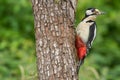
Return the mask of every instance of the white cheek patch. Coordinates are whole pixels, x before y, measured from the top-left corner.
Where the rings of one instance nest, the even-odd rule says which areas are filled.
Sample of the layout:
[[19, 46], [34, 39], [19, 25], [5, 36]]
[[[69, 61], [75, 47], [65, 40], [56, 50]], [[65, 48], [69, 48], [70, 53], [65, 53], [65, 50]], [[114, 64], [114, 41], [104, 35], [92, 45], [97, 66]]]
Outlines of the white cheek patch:
[[97, 10], [96, 8], [95, 11], [99, 12], [98, 8]]
[[91, 10], [87, 10], [86, 13], [87, 15], [91, 15], [92, 14]]

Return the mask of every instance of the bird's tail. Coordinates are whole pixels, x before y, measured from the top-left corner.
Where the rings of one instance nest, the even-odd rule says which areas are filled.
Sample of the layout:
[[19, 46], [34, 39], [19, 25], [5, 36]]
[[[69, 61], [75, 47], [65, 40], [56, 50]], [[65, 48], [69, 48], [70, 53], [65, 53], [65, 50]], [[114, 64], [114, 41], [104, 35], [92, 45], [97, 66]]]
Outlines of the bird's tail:
[[79, 73], [80, 67], [84, 62], [84, 58], [83, 60], [79, 60], [77, 67], [77, 75]]

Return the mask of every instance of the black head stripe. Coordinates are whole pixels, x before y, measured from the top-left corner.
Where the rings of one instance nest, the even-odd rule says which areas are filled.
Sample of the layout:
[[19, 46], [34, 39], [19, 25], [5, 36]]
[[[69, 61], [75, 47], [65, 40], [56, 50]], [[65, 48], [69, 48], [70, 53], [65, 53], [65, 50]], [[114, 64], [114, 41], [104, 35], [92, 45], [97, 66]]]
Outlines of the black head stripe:
[[87, 21], [85, 22], [87, 23], [94, 22], [96, 21], [89, 20]]
[[85, 14], [85, 18], [89, 16], [95, 15], [97, 14], [91, 14], [89, 15]]

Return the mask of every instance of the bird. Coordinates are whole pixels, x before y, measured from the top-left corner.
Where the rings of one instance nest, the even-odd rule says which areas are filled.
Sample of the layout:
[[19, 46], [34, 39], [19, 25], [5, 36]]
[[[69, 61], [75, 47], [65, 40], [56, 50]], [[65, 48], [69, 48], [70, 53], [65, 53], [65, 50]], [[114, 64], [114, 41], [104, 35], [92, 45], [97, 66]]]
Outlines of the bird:
[[82, 20], [77, 26], [75, 30], [76, 34], [75, 35], [75, 46], [77, 51], [77, 55], [79, 60], [77, 69], [78, 73], [81, 65], [82, 64], [84, 63], [84, 60], [89, 52], [89, 51], [91, 48], [93, 42], [96, 36], [96, 22], [95, 21], [97, 16], [100, 15], [104, 14], [106, 12], [103, 12], [96, 8], [90, 8], [86, 9], [84, 18]]

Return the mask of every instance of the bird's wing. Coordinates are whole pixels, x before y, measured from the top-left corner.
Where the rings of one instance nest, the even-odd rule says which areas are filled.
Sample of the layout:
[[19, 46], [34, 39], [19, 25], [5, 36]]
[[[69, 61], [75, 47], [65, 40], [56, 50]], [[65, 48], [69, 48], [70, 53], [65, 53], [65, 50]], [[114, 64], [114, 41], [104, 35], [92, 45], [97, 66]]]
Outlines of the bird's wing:
[[90, 26], [89, 30], [90, 29], [89, 33], [90, 31], [87, 44], [88, 49], [89, 48], [91, 48], [91, 46], [96, 36], [96, 23], [95, 22]]

